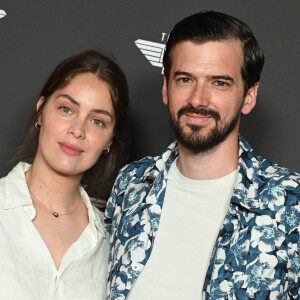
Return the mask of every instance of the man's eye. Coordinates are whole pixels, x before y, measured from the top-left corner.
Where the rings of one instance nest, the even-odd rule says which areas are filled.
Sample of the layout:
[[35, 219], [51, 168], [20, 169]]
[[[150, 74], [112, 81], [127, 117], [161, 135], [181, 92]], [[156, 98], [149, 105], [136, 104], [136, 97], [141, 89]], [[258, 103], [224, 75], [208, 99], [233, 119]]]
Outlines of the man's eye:
[[220, 87], [227, 87], [228, 85], [228, 83], [223, 81], [216, 81], [215, 84], [216, 85]]
[[65, 113], [68, 114], [72, 113], [71, 112], [71, 109], [70, 109], [67, 107], [60, 107], [60, 110]]
[[92, 122], [94, 125], [99, 126], [103, 126], [104, 125], [103, 122], [97, 119], [93, 119]]
[[181, 77], [183, 78], [178, 78], [177, 81], [179, 85], [188, 85], [192, 83], [192, 80], [190, 78], [186, 77]]
[[190, 79], [188, 78], [180, 78], [179, 81], [183, 83], [186, 83], [190, 82]]

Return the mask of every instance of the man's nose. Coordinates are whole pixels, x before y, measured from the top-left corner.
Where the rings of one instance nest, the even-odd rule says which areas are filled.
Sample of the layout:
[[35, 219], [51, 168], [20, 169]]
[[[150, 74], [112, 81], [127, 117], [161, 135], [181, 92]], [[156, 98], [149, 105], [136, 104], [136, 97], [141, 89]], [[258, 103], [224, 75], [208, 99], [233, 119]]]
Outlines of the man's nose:
[[194, 88], [191, 95], [189, 100], [189, 104], [190, 104], [195, 108], [203, 107], [207, 107], [209, 103], [209, 94], [208, 89], [206, 85], [202, 83], [197, 83]]

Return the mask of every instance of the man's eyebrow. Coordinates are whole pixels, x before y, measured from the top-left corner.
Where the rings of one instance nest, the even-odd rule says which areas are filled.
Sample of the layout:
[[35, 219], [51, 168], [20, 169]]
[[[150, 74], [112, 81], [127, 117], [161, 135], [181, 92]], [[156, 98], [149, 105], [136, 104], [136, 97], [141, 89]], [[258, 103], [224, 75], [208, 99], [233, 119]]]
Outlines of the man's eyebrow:
[[175, 71], [174, 74], [174, 78], [178, 76], [189, 76], [187, 77], [191, 76], [191, 73], [179, 70], [177, 71]]
[[[227, 75], [211, 75], [213, 76], [208, 76], [212, 79], [221, 79], [229, 81], [233, 83], [235, 82], [233, 78], [231, 76]], [[174, 78], [178, 76], [184, 76], [191, 77], [192, 75], [191, 73], [184, 71], [179, 70], [174, 72]]]
[[[71, 95], [65, 94], [61, 94], [57, 96], [56, 99], [60, 97], [63, 97], [67, 99], [75, 105], [79, 107], [80, 107], [80, 103], [70, 96]], [[100, 109], [92, 109], [91, 112], [102, 114], [103, 114], [109, 117], [113, 120], [113, 117], [108, 111]]]
[[214, 79], [221, 79], [229, 81], [233, 83], [235, 82], [233, 78], [231, 76], [225, 75], [212, 75], [211, 78]]

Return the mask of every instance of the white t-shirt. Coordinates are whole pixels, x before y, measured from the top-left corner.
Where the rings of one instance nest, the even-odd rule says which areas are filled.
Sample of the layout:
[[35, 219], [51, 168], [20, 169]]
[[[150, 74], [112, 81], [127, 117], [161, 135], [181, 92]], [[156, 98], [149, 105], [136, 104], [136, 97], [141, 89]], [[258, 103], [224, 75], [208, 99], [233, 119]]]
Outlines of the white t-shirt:
[[217, 236], [225, 217], [233, 191], [237, 175], [237, 170], [224, 177], [213, 180], [192, 180], [185, 177], [178, 171], [175, 160], [169, 171], [165, 198], [162, 211], [161, 219], [151, 255], [144, 269], [137, 280], [130, 293], [128, 300], [187, 300], [201, 299], [202, 289], [209, 262]]
[[39, 300], [54, 299], [59, 300], [106, 299], [106, 289], [108, 250], [108, 242], [103, 224], [103, 214], [92, 206], [89, 198], [84, 189], [80, 187], [80, 194], [88, 210], [89, 223], [76, 242], [70, 246], [62, 259], [59, 269], [57, 270], [50, 253], [39, 233], [32, 221], [36, 214], [28, 189], [24, 173], [31, 167], [25, 163], [19, 163], [8, 175], [0, 180], [0, 299], [27, 300]]

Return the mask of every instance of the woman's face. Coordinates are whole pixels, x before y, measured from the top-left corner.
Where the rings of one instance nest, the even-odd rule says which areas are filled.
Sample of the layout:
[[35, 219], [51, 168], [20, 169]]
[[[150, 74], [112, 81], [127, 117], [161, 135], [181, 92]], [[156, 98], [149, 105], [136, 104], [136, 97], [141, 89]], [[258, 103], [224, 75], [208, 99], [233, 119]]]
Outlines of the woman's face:
[[[113, 108], [108, 84], [101, 80], [91, 73], [76, 75], [66, 87], [56, 90], [48, 100], [38, 120], [40, 124], [39, 144], [34, 163], [67, 175], [78, 175], [82, 176], [84, 172], [93, 166], [97, 161], [103, 150], [108, 148], [112, 144], [113, 133], [115, 122], [115, 116]], [[38, 101], [37, 108], [43, 103], [44, 99], [42, 96]]]

